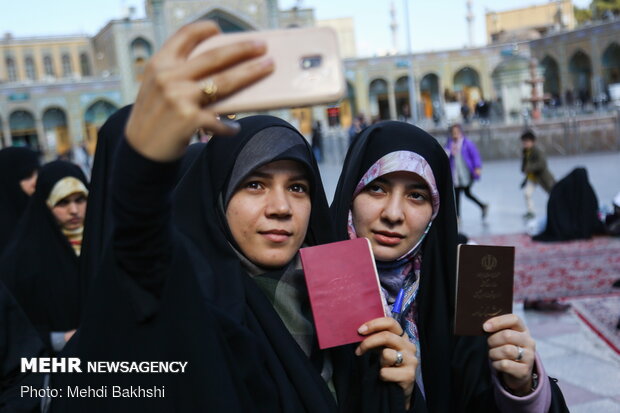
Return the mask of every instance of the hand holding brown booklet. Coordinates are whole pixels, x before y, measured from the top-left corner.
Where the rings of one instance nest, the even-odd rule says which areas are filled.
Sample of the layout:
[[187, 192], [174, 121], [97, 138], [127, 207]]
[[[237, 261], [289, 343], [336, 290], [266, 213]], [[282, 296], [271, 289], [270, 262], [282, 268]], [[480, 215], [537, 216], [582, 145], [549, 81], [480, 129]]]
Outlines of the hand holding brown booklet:
[[514, 270], [514, 247], [475, 245], [459, 245], [457, 252], [457, 286], [456, 297], [454, 334], [459, 335], [484, 335], [482, 326], [485, 321], [495, 316], [512, 313]]
[[380, 285], [370, 244], [366, 237], [300, 249], [300, 254], [303, 267], [319, 344], [321, 349], [362, 341], [363, 337], [358, 334], [357, 329], [364, 323], [373, 319], [385, 316], [380, 290]]

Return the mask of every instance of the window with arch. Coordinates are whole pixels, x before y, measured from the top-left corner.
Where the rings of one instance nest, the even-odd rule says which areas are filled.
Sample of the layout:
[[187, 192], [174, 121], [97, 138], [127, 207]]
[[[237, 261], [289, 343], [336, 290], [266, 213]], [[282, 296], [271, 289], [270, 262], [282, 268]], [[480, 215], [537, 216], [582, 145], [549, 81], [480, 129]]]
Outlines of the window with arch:
[[71, 62], [70, 56], [67, 54], [63, 54], [61, 59], [62, 63], [63, 77], [67, 77], [71, 76], [73, 72]]
[[7, 57], [5, 60], [7, 71], [8, 80], [12, 82], [18, 81], [17, 77], [17, 73], [16, 69], [15, 60], [11, 57]]
[[84, 52], [80, 54], [80, 61], [81, 75], [84, 76], [92, 76], [90, 62], [88, 55]]
[[137, 81], [141, 81], [144, 71], [146, 63], [152, 54], [152, 47], [150, 43], [144, 39], [139, 37], [131, 42], [130, 49], [133, 62], [134, 66], [134, 71], [135, 77]]
[[35, 64], [34, 60], [32, 56], [27, 56], [25, 59], [25, 67], [26, 75], [27, 79], [34, 80], [36, 80], [37, 77]]
[[47, 55], [43, 58], [44, 71], [46, 76], [55, 77], [55, 73], [51, 56]]

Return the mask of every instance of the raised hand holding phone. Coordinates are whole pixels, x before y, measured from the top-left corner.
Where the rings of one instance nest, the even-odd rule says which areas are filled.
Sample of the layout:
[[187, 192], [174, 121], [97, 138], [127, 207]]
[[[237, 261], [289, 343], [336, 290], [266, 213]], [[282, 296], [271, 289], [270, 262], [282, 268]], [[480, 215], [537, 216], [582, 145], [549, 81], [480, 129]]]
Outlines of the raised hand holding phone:
[[203, 80], [208, 77], [217, 87], [217, 99], [225, 97], [247, 86], [270, 74], [275, 67], [270, 57], [262, 57], [267, 50], [264, 42], [248, 40], [206, 51], [189, 60], [189, 56], [197, 45], [207, 39], [220, 33], [219, 27], [211, 21], [201, 21], [185, 26], [173, 35], [151, 59], [146, 67], [140, 89], [125, 131], [128, 142], [143, 156], [156, 161], [169, 161], [177, 159], [183, 154], [192, 135], [196, 129], [201, 128], [217, 134], [234, 134], [238, 129], [235, 125], [219, 120], [218, 115], [209, 105], [213, 102], [213, 97], [204, 90]]

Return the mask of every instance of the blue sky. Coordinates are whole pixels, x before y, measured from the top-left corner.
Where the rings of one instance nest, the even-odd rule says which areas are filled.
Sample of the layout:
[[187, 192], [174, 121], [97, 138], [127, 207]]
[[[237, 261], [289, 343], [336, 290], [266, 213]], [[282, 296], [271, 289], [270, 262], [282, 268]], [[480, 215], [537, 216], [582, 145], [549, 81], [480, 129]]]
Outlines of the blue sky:
[[[108, 20], [121, 17], [123, 10], [130, 6], [135, 6], [138, 16], [144, 16], [144, 2], [140, 0], [0, 0], [0, 33], [11, 32], [15, 37], [85, 33], [92, 35], [105, 25]], [[466, 0], [409, 0], [412, 47], [414, 51], [438, 50], [463, 47], [467, 42], [467, 28], [465, 20], [466, 8]], [[363, 56], [368, 56], [384, 50], [392, 48], [389, 11], [392, 0], [302, 0], [301, 7], [314, 7], [317, 19], [345, 17], [354, 17], [358, 53]], [[485, 45], [485, 10], [501, 11], [509, 9], [544, 3], [550, 0], [473, 0], [474, 23], [475, 27], [474, 36], [475, 45]], [[394, 0], [398, 19], [398, 48], [402, 51], [406, 51], [406, 43], [403, 10], [403, 0]], [[279, 0], [280, 8], [289, 8], [298, 3], [294, 0]], [[587, 7], [591, 0], [573, 0], [574, 4], [580, 7]]]

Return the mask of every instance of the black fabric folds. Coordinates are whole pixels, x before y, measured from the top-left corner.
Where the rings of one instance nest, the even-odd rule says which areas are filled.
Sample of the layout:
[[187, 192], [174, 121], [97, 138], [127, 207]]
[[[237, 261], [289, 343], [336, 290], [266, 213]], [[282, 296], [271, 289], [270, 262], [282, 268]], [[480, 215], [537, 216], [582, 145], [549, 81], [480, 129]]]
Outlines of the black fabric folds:
[[604, 227], [598, 216], [598, 199], [588, 179], [587, 169], [583, 168], [576, 168], [565, 177], [556, 183], [550, 193], [547, 208], [547, 221], [545, 230], [532, 238], [537, 241], [565, 241], [583, 239], [590, 239], [594, 234], [604, 234]]
[[55, 184], [63, 178], [71, 176], [78, 179], [88, 186], [85, 176], [79, 167], [71, 163], [63, 161], [54, 161], [43, 166], [40, 170], [35, 191], [16, 229], [16, 235], [0, 259], [0, 277], [9, 289], [45, 342], [49, 344], [51, 332], [64, 332], [77, 328], [79, 320], [79, 295], [78, 258], [57, 223], [46, 202], [49, 195]]
[[83, 302], [87, 294], [88, 287], [96, 273], [101, 261], [101, 257], [105, 248], [111, 237], [113, 226], [113, 217], [111, 212], [110, 185], [111, 171], [117, 147], [121, 140], [128, 119], [131, 112], [132, 104], [120, 109], [108, 118], [99, 130], [93, 165], [91, 172], [91, 183], [89, 193], [79, 265], [80, 277], [80, 290]]
[[46, 357], [45, 348], [38, 335], [19, 306], [0, 280], [0, 412], [23, 413], [40, 411], [41, 400], [36, 397], [21, 396], [21, 386], [31, 386], [38, 389], [43, 387], [43, 374], [31, 373], [21, 373], [21, 358]]
[[28, 148], [20, 147], [11, 147], [0, 150], [0, 255], [12, 239], [14, 230], [20, 217], [27, 207], [28, 197], [23, 191], [20, 186], [20, 181], [32, 175], [33, 172], [39, 168], [39, 157], [38, 153]]
[[[457, 223], [455, 203], [449, 160], [440, 144], [431, 135], [412, 125], [403, 122], [387, 121], [373, 125], [361, 132], [353, 142], [347, 154], [331, 208], [337, 238], [341, 240], [348, 239], [347, 220], [355, 187], [366, 171], [383, 156], [394, 151], [412, 151], [423, 157], [432, 169], [440, 196], [440, 207], [422, 247], [421, 281], [417, 298], [422, 370], [425, 400], [416, 386], [410, 412], [498, 412], [495, 405], [488, 356], [488, 347], [484, 337], [457, 337], [452, 334], [454, 308], [457, 236]], [[557, 402], [550, 411], [555, 412], [557, 407]]]
[[[57, 412], [142, 412], [328, 412], [338, 410], [335, 401], [323, 379], [289, 333], [264, 294], [247, 274], [227, 239], [228, 230], [219, 206], [237, 156], [256, 133], [270, 127], [285, 128], [294, 133], [304, 149], [314, 184], [311, 193], [313, 208], [306, 242], [310, 244], [331, 241], [329, 214], [317, 166], [303, 137], [285, 122], [272, 117], [258, 116], [240, 120], [242, 131], [235, 137], [214, 137], [192, 162], [187, 162], [185, 174], [179, 171], [181, 162], [164, 164], [151, 161], [138, 154], [124, 141], [118, 149], [113, 182], [115, 226], [112, 248], [107, 249], [91, 290], [83, 323], [71, 342], [69, 355], [80, 357], [84, 365], [89, 360], [147, 361], [188, 361], [186, 373], [176, 374], [102, 374], [58, 375], [53, 378], [54, 387], [65, 388], [69, 385], [122, 387], [165, 388], [165, 397], [159, 398], [56, 399], [51, 408]], [[351, 361], [352, 350], [348, 349], [333, 362], [338, 368], [333, 380], [347, 389], [349, 374], [341, 374]], [[290, 159], [287, 153], [273, 153], [274, 159]], [[179, 175], [183, 176], [171, 194]], [[343, 394], [342, 401], [347, 404], [349, 399]]]

